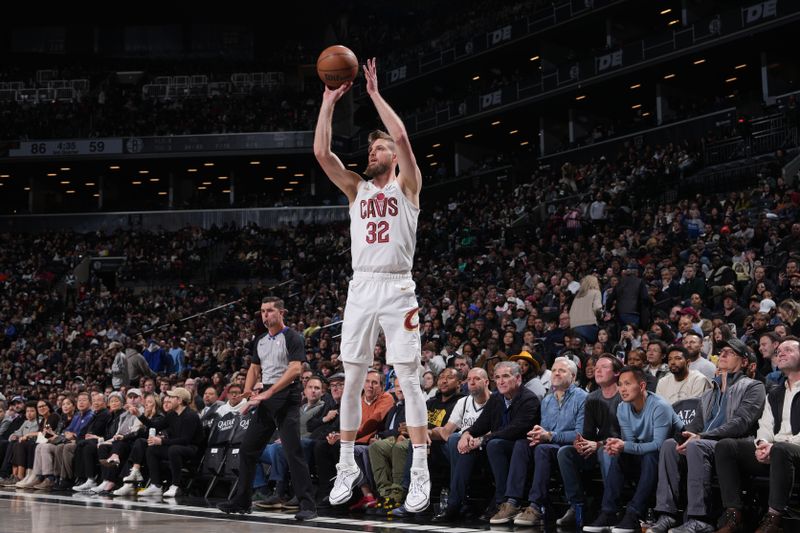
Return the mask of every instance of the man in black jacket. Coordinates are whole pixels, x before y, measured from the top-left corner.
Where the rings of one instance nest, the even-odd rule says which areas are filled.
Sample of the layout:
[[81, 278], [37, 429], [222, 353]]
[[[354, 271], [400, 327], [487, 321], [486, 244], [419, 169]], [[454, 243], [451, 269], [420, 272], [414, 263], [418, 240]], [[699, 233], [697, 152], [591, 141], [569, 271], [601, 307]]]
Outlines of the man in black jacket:
[[188, 406], [193, 400], [192, 395], [186, 388], [176, 387], [167, 392], [163, 401], [171, 403], [172, 409], [161, 419], [149, 420], [143, 416], [139, 418], [143, 423], [159, 431], [164, 431], [165, 435], [148, 437], [147, 443], [146, 458], [151, 484], [139, 495], [146, 496], [162, 496], [161, 484], [162, 480], [160, 464], [161, 460], [168, 459], [170, 464], [171, 478], [171, 485], [163, 495], [165, 497], [174, 497], [178, 495], [181, 472], [184, 462], [197, 456], [203, 441], [203, 430], [199, 415]]
[[472, 426], [462, 432], [458, 445], [459, 458], [451, 467], [455, 470], [453, 476], [462, 482], [450, 484], [459, 489], [450, 494], [448, 506], [456, 509], [465, 501], [466, 484], [479, 453], [485, 452], [491, 466], [495, 483], [495, 497], [480, 519], [487, 521], [496, 513], [500, 504], [504, 499], [511, 455], [516, 440], [525, 438], [529, 429], [540, 422], [541, 409], [539, 400], [533, 392], [522, 386], [522, 378], [519, 365], [514, 362], [503, 361], [497, 364], [494, 369], [494, 379], [497, 389], [487, 402], [481, 414]]

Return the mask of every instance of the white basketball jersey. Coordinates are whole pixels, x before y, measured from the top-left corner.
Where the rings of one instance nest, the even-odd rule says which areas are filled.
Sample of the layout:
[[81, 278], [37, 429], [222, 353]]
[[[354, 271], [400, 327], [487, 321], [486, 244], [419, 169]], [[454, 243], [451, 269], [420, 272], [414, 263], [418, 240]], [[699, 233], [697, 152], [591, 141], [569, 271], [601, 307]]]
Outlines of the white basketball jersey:
[[416, 242], [416, 234], [419, 211], [403, 194], [396, 180], [392, 180], [385, 188], [381, 189], [366, 180], [359, 184], [357, 195], [350, 209], [350, 223], [352, 266], [354, 271], [390, 273], [411, 273]]

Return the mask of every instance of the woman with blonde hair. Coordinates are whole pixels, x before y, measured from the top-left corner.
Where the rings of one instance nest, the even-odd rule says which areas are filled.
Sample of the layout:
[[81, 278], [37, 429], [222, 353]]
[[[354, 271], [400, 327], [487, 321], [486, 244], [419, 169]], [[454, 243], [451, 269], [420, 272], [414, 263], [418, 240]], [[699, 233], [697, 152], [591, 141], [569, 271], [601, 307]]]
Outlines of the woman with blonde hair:
[[778, 307], [778, 314], [782, 322], [788, 329], [790, 334], [796, 336], [800, 335], [800, 304], [791, 299], [786, 299], [781, 302]]
[[594, 343], [597, 339], [597, 334], [599, 330], [597, 319], [603, 308], [601, 298], [601, 294], [597, 277], [593, 275], [587, 275], [581, 280], [579, 289], [574, 299], [569, 311], [571, 328], [578, 334], [588, 343]]

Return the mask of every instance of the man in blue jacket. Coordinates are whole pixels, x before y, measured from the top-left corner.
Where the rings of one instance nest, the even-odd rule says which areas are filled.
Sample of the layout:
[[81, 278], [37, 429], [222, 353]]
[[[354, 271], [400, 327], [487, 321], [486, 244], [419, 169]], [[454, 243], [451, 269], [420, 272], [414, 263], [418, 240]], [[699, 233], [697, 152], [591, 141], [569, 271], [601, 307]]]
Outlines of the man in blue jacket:
[[[541, 424], [534, 426], [527, 434], [527, 438], [515, 441], [511, 459], [511, 465], [505, 490], [506, 500], [495, 515], [489, 520], [492, 525], [503, 524], [513, 521], [516, 526], [538, 526], [543, 524], [544, 512], [547, 504], [548, 486], [553, 465], [557, 462], [557, 454], [560, 447], [572, 444], [583, 427], [584, 415], [584, 408], [587, 392], [575, 384], [578, 370], [576, 364], [568, 357], [557, 357], [552, 365], [551, 390], [542, 401], [541, 410]], [[522, 511], [521, 506], [526, 480], [531, 463], [535, 464], [533, 482], [528, 496], [529, 506]]]
[[[600, 452], [609, 456], [608, 471], [604, 479], [604, 489], [600, 514], [594, 522], [582, 528], [586, 532], [634, 533], [642, 530], [638, 519], [646, 513], [648, 500], [655, 490], [658, 478], [658, 465], [659, 451], [665, 440], [681, 429], [682, 423], [666, 400], [646, 390], [647, 380], [642, 368], [628, 366], [621, 370], [618, 384], [622, 401], [616, 410], [622, 438], [607, 438]], [[619, 499], [626, 477], [637, 479], [635, 494], [628, 503], [625, 514], [621, 521], [616, 518], [620, 506]]]

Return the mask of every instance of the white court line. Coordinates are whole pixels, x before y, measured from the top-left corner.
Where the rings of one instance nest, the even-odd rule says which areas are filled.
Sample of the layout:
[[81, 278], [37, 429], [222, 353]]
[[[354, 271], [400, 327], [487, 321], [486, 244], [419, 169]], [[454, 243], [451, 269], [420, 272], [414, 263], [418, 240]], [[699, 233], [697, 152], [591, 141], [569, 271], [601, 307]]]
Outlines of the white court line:
[[[258, 520], [248, 520], [243, 517], [268, 518], [283, 521], [282, 526], [298, 528], [314, 528], [315, 523], [370, 527], [377, 527], [415, 531], [448, 531], [448, 533], [485, 533], [484, 529], [455, 528], [390, 521], [359, 520], [345, 517], [319, 517], [305, 524], [297, 523], [292, 515], [271, 512], [255, 511], [250, 515], [241, 515], [243, 519], [232, 518], [214, 507], [205, 507], [185, 505], [176, 506], [175, 501], [112, 499], [105, 499], [77, 494], [69, 495], [62, 495], [43, 493], [25, 493], [0, 490], [0, 501], [18, 498], [28, 499], [45, 504], [57, 505], [63, 502], [78, 508], [82, 502], [87, 507], [110, 510], [131, 510], [156, 514], [235, 522], [258, 522]], [[335, 531], [360, 533], [364, 533], [363, 529], [353, 529], [335, 528]], [[191, 512], [219, 515], [220, 516], [193, 516]]]

